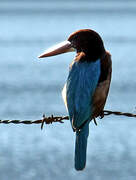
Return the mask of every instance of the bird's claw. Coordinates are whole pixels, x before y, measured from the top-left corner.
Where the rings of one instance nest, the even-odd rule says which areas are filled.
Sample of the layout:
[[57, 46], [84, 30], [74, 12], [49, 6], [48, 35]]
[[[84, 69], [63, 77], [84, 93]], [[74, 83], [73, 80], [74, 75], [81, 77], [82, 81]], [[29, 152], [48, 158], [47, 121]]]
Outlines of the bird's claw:
[[96, 125], [97, 127], [97, 122], [95, 118], [93, 118], [95, 126]]
[[99, 116], [100, 116], [100, 120], [101, 119], [104, 117], [104, 111], [102, 111]]

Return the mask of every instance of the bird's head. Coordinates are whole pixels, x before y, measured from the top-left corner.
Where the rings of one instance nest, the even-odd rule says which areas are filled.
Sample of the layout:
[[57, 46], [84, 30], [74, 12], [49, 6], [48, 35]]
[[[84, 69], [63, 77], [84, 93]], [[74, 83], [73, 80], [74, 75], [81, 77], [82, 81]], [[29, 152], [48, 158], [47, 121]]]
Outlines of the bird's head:
[[48, 49], [42, 54], [38, 57], [41, 58], [42, 58], [64, 53], [68, 52], [75, 51], [77, 52], [77, 56], [76, 59], [79, 60], [79, 59], [89, 61], [94, 61], [100, 58], [101, 59], [105, 54], [105, 50], [103, 42], [99, 34], [92, 30], [88, 29], [81, 29], [83, 30], [79, 30], [73, 33], [69, 36], [68, 40], [61, 43]]

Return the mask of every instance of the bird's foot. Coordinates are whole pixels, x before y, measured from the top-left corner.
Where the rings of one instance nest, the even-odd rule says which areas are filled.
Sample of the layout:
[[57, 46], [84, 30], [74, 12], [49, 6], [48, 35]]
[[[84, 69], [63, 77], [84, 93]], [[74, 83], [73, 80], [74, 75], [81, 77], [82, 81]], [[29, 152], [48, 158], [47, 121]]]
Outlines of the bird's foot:
[[104, 117], [104, 111], [102, 111], [99, 116], [100, 116], [100, 120], [101, 119]]
[[97, 122], [95, 118], [93, 118], [94, 123], [97, 127]]

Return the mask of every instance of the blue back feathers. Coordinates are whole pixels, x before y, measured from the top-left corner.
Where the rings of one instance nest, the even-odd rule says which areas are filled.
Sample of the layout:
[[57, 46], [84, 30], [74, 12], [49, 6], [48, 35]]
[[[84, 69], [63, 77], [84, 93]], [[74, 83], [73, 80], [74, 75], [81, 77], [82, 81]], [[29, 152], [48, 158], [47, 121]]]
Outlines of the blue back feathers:
[[80, 128], [81, 125], [90, 118], [91, 118], [92, 110], [92, 98], [98, 82], [100, 74], [100, 60], [98, 59], [97, 61], [93, 62], [74, 62], [70, 70], [69, 75], [67, 80], [66, 89], [67, 104], [70, 118], [71, 124], [72, 122], [72, 127], [76, 129]]

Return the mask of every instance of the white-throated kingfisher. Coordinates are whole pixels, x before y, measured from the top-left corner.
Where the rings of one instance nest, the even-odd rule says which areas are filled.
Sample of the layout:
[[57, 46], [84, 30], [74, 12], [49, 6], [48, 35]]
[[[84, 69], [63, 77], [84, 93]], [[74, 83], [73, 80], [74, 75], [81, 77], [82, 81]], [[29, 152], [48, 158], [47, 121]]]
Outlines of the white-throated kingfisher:
[[103, 110], [105, 105], [109, 90], [111, 80], [112, 66], [111, 59], [111, 55], [105, 50], [103, 42], [99, 34], [91, 29], [82, 29], [73, 33], [69, 36], [68, 40], [61, 43], [45, 51], [39, 58], [42, 58], [72, 51], [76, 51], [77, 52], [76, 56], [74, 60], [70, 66], [69, 74], [65, 85], [63, 89], [62, 94], [66, 107], [68, 111], [73, 131], [76, 133], [75, 152], [75, 170], [81, 170], [85, 169], [86, 161], [87, 141], [89, 133], [89, 122], [99, 116], [103, 117]]

